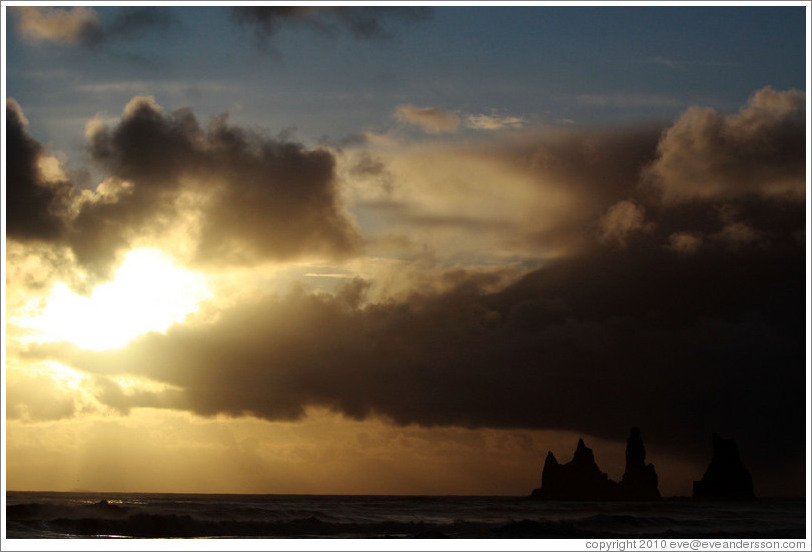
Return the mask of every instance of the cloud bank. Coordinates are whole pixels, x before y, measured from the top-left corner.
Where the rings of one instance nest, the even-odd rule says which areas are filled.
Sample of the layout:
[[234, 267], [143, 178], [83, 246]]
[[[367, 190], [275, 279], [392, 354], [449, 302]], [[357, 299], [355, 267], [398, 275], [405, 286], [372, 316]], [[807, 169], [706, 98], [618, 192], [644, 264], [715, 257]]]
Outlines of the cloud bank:
[[[166, 334], [145, 335], [122, 351], [92, 352], [57, 346], [40, 350], [37, 355], [54, 358], [83, 371], [104, 376], [133, 374], [183, 389], [170, 406], [202, 414], [252, 415], [272, 420], [299, 418], [311, 406], [326, 407], [355, 418], [379, 416], [398, 424], [561, 429], [608, 437], [635, 423], [644, 423], [652, 441], [677, 453], [698, 456], [704, 436], [715, 430], [737, 436], [752, 453], [754, 462], [804, 454], [804, 309], [798, 298], [804, 293], [803, 248], [799, 247], [753, 251], [716, 249], [686, 257], [661, 248], [642, 248], [620, 254], [610, 249], [540, 269], [498, 292], [487, 292], [488, 278], [472, 274], [447, 274], [452, 287], [441, 293], [416, 294], [403, 301], [363, 304], [364, 281], [356, 281], [334, 296], [296, 293], [283, 298], [261, 297], [227, 312], [213, 325], [175, 327]], [[131, 397], [109, 394], [99, 397], [115, 408], [156, 405], [160, 398], [143, 396], [140, 405]]]
[[[804, 456], [805, 245], [805, 174], [797, 92], [764, 89], [735, 115], [690, 109], [668, 129], [626, 128], [524, 135], [507, 142], [438, 148], [432, 156], [374, 157], [364, 153], [355, 173], [365, 177], [387, 176], [391, 188], [380, 191], [386, 199], [363, 208], [404, 223], [413, 235], [452, 228], [476, 242], [491, 234], [539, 248], [558, 244], [558, 252], [521, 276], [508, 261], [484, 271], [460, 262], [457, 266], [415, 265], [433, 285], [414, 285], [418, 276], [392, 273], [391, 277], [409, 281], [398, 294], [375, 293], [377, 282], [357, 278], [332, 295], [298, 289], [285, 297], [261, 293], [220, 313], [213, 321], [174, 326], [164, 334], [146, 334], [121, 350], [95, 352], [60, 343], [31, 346], [28, 357], [56, 360], [96, 377], [97, 400], [121, 411], [142, 406], [189, 410], [201, 415], [249, 415], [271, 420], [298, 419], [312, 407], [327, 408], [353, 418], [379, 417], [403, 425], [557, 429], [614, 439], [620, 428], [643, 424], [651, 442], [679, 456], [705, 460], [707, 436], [714, 430], [738, 439], [756, 473], [779, 474]], [[114, 176], [111, 185], [85, 201], [68, 227], [92, 245], [89, 256], [122, 247], [147, 224], [197, 209], [200, 215], [195, 259], [215, 262], [239, 252], [280, 259], [313, 251], [348, 254], [355, 235], [336, 200], [334, 154], [254, 134], [218, 119], [203, 127], [187, 109], [165, 115], [151, 98], [135, 98], [116, 126], [90, 125], [88, 132], [90, 152]], [[171, 391], [127, 391], [109, 383], [126, 374], [168, 386]], [[513, 226], [499, 217], [515, 208], [497, 198], [519, 193], [528, 215]], [[438, 185], [447, 186], [428, 198], [441, 198], [440, 206], [418, 201]], [[50, 200], [33, 202], [40, 217], [49, 212]], [[733, 158], [752, 167], [745, 176]], [[754, 161], [740, 153], [759, 150]], [[480, 190], [493, 193], [475, 202]], [[39, 150], [29, 144], [31, 160]]]

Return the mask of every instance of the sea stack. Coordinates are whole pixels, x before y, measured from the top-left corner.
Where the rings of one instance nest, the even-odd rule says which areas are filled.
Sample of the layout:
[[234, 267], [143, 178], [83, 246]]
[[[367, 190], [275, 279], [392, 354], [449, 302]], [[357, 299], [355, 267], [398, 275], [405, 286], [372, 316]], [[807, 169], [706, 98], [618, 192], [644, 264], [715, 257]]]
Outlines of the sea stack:
[[531, 497], [546, 500], [596, 501], [617, 500], [617, 483], [608, 479], [608, 475], [600, 471], [595, 461], [593, 452], [585, 444], [583, 439], [579, 439], [573, 458], [569, 463], [559, 464], [552, 452], [548, 452], [542, 474], [542, 486], [532, 492]]
[[548, 452], [542, 472], [542, 485], [531, 493], [530, 497], [545, 500], [596, 501], [646, 501], [657, 500], [661, 498], [658, 488], [658, 477], [653, 465], [645, 463], [646, 451], [638, 428], [633, 427], [627, 440], [625, 472], [620, 483], [611, 480], [598, 467], [592, 450], [585, 445], [583, 439], [579, 439], [573, 458], [569, 463], [559, 464], [552, 451]]
[[633, 427], [630, 431], [625, 454], [626, 458], [625, 470], [622, 479], [619, 484], [619, 495], [622, 500], [637, 500], [642, 501], [657, 500], [661, 498], [658, 488], [658, 477], [653, 464], [646, 465], [645, 461], [646, 453], [638, 427]]
[[713, 433], [713, 457], [702, 479], [693, 483], [693, 499], [698, 500], [755, 500], [752, 477], [740, 458], [736, 441], [729, 439], [724, 439]]

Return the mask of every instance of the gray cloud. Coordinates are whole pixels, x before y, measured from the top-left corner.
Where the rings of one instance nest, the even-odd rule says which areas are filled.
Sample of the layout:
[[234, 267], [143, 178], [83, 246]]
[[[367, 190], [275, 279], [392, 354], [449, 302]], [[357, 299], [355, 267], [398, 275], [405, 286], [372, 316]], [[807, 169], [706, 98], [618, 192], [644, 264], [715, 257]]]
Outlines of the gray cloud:
[[64, 213], [70, 198], [71, 185], [66, 182], [47, 182], [38, 164], [45, 154], [41, 145], [27, 133], [27, 122], [20, 107], [14, 99], [6, 99], [6, 157], [7, 161], [6, 174], [6, 231], [9, 238], [26, 241], [33, 240], [47, 241], [60, 240], [66, 232]]
[[421, 21], [429, 17], [430, 12], [428, 8], [420, 7], [344, 7], [322, 6], [244, 6], [232, 8], [234, 17], [239, 23], [253, 27], [257, 38], [261, 41], [273, 35], [281, 29], [287, 27], [305, 27], [324, 35], [334, 36], [342, 32], [347, 32], [358, 39], [389, 38], [393, 36], [393, 23], [405, 23]]

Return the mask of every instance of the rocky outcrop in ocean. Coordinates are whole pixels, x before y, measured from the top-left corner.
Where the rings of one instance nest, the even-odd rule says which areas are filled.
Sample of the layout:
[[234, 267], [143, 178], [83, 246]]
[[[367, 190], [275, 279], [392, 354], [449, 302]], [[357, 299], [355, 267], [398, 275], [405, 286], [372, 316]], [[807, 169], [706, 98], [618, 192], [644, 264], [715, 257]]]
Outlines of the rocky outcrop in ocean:
[[[638, 427], [632, 427], [627, 441], [625, 470], [621, 482], [615, 482], [599, 469], [592, 450], [586, 446], [583, 439], [579, 439], [572, 461], [564, 464], [559, 463], [552, 451], [548, 452], [543, 468], [541, 486], [531, 492], [530, 498], [545, 500], [578, 501], [654, 501], [662, 499], [658, 487], [658, 476], [653, 464], [645, 464], [646, 452]], [[724, 439], [714, 432], [713, 437], [713, 457], [702, 479], [693, 483], [693, 499], [701, 501], [755, 500], [752, 477], [740, 458], [737, 444], [734, 440]]]
[[545, 500], [596, 501], [638, 500], [660, 500], [657, 474], [652, 464], [645, 465], [645, 450], [638, 428], [632, 428], [627, 444], [626, 455], [626, 466], [623, 478], [620, 483], [611, 480], [598, 467], [592, 450], [585, 445], [583, 439], [579, 439], [572, 461], [565, 464], [559, 464], [552, 451], [548, 452], [542, 473], [542, 485], [531, 493], [530, 497]]
[[645, 464], [646, 453], [638, 427], [633, 427], [627, 440], [625, 472], [619, 484], [619, 494], [623, 500], [657, 500], [661, 498], [658, 488], [658, 477], [653, 464]]
[[700, 481], [695, 481], [693, 485], [693, 499], [698, 500], [755, 500], [752, 477], [740, 458], [737, 444], [734, 440], [724, 439], [713, 433], [713, 457], [704, 475]]
[[593, 451], [585, 445], [583, 439], [579, 439], [573, 458], [569, 463], [559, 464], [551, 450], [547, 456], [542, 475], [542, 487], [533, 491], [531, 497], [549, 500], [563, 500], [596, 501], [615, 500], [617, 493], [617, 484], [609, 479], [607, 474], [600, 471], [595, 461]]

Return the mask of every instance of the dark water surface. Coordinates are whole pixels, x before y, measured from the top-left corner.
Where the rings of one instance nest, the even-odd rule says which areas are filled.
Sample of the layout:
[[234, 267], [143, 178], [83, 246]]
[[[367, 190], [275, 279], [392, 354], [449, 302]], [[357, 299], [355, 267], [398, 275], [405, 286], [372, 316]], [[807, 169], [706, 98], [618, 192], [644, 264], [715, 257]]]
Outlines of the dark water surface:
[[654, 503], [548, 502], [528, 500], [524, 497], [263, 495], [11, 492], [7, 492], [7, 538], [171, 537], [192, 538], [214, 537], [231, 538], [616, 538], [633, 537], [686, 538], [804, 538], [806, 524], [804, 499], [770, 500], [738, 503], [697, 503], [689, 501], [670, 500]]

